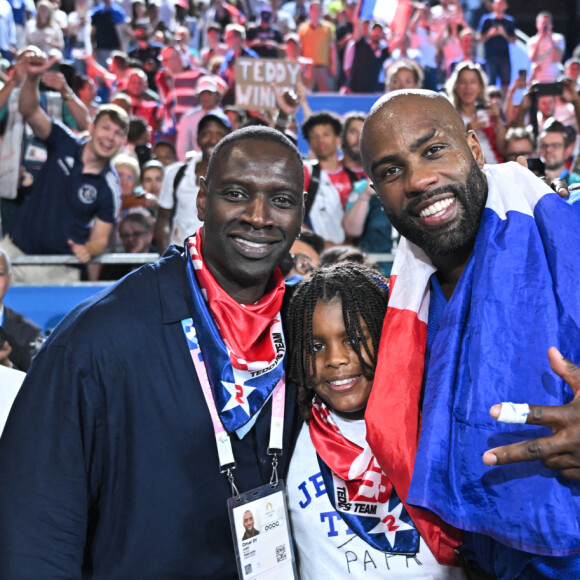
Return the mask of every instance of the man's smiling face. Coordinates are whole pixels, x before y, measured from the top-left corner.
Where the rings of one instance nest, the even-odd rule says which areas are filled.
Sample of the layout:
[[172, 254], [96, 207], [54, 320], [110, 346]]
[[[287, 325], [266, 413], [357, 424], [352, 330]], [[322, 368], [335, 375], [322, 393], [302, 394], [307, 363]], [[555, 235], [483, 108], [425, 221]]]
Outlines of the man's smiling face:
[[474, 242], [487, 196], [487, 182], [480, 169], [483, 165], [483, 156], [477, 139], [472, 132], [466, 138], [464, 124], [449, 102], [442, 97], [435, 98], [427, 94], [399, 94], [393, 96], [379, 109], [370, 116], [363, 131], [361, 149], [365, 168], [394, 227], [404, 236], [422, 248], [430, 257], [451, 255], [468, 247]]
[[203, 181], [197, 200], [199, 217], [204, 221], [202, 253], [215, 278], [226, 291], [236, 299], [240, 291], [249, 286], [258, 286], [268, 281], [274, 270], [287, 253], [300, 230], [303, 216], [303, 170], [300, 162], [288, 148], [274, 141], [262, 141], [255, 139], [247, 139], [229, 144], [219, 151], [219, 155], [209, 181]]

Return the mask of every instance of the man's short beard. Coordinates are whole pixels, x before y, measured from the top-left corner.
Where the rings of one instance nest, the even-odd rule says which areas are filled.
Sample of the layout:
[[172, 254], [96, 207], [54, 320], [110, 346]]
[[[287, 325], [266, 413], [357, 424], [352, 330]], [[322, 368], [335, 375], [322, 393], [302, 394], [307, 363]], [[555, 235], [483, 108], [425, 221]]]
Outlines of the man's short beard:
[[549, 164], [545, 163], [545, 169], [551, 171], [559, 170], [562, 171], [565, 169], [565, 161], [563, 162], [554, 163], [547, 165]]
[[473, 158], [465, 185], [460, 183], [451, 184], [431, 191], [428, 196], [422, 197], [420, 201], [445, 193], [453, 193], [457, 204], [458, 218], [451, 223], [446, 223], [439, 227], [429, 227], [419, 224], [416, 216], [407, 212], [400, 216], [395, 216], [390, 211], [386, 213], [393, 226], [403, 236], [423, 249], [428, 256], [447, 256], [466, 249], [474, 244], [487, 198], [487, 180]]
[[362, 164], [362, 158], [361, 154], [360, 149], [357, 151], [352, 148], [345, 140], [342, 144], [342, 150], [344, 155], [354, 162], [358, 164]]

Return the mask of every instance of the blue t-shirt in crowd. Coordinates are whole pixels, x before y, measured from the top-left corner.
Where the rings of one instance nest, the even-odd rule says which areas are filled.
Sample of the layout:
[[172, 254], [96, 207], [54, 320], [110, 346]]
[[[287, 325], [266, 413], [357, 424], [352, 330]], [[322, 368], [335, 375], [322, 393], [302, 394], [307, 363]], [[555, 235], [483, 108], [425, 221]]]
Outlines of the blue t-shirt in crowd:
[[[478, 27], [478, 31], [481, 36], [485, 35], [492, 27], [498, 26], [502, 27], [510, 38], [515, 35], [515, 24], [513, 18], [507, 15], [500, 19], [496, 18], [494, 14], [490, 13], [482, 16]], [[485, 41], [484, 46], [485, 59], [494, 58], [509, 58], [509, 42], [503, 35], [495, 35]]]
[[117, 174], [109, 163], [99, 174], [83, 174], [82, 152], [86, 141], [75, 136], [61, 123], [53, 121], [51, 132], [46, 142], [48, 153], [47, 159], [35, 180], [32, 192], [21, 211], [11, 233], [14, 243], [26, 254], [70, 254], [71, 250], [67, 240], [82, 244], [87, 243], [94, 217], [108, 223], [114, 223], [120, 203], [120, 188]]

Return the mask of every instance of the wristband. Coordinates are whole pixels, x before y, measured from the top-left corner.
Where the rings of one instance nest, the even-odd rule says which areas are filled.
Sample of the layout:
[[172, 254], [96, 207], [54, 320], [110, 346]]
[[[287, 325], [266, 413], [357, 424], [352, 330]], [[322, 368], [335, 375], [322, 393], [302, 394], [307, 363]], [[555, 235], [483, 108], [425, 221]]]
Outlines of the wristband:
[[60, 92], [62, 98], [65, 102], [70, 100], [73, 96], [73, 92], [71, 88], [70, 90], [70, 87], [66, 87], [68, 88], [62, 90], [61, 93]]
[[279, 111], [276, 118], [276, 126], [286, 129], [291, 123], [292, 121], [292, 115], [288, 116], [282, 113], [282, 115]]

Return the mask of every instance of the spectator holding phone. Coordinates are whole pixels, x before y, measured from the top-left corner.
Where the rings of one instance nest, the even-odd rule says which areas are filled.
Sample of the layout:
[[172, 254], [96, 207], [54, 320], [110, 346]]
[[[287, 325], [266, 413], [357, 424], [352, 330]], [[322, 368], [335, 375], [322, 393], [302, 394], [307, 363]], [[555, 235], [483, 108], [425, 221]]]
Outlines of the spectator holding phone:
[[36, 18], [28, 21], [26, 26], [25, 39], [26, 44], [37, 46], [41, 50], [48, 52], [54, 48], [62, 51], [64, 48], [64, 39], [62, 31], [59, 25], [54, 21], [54, 9], [52, 4], [46, 0], [41, 0], [37, 6]]
[[546, 124], [542, 132], [539, 136], [538, 143], [538, 149], [545, 165], [545, 174], [551, 181], [555, 179], [564, 179], [567, 183], [570, 176], [567, 163], [572, 154], [576, 137], [576, 132], [572, 127], [563, 125], [560, 121], [552, 120]]
[[553, 82], [557, 79], [559, 72], [559, 65], [565, 50], [565, 39], [563, 35], [552, 32], [552, 16], [550, 12], [542, 11], [536, 16], [536, 26], [538, 33], [529, 39], [527, 44], [529, 57], [532, 62], [533, 68], [532, 79], [537, 82], [546, 83]]
[[515, 24], [513, 18], [505, 14], [508, 3], [504, 0], [494, 0], [492, 13], [482, 16], [479, 24], [478, 31], [483, 42], [484, 53], [490, 84], [496, 84], [498, 76], [504, 91], [509, 86], [511, 70], [509, 44], [515, 42]]

